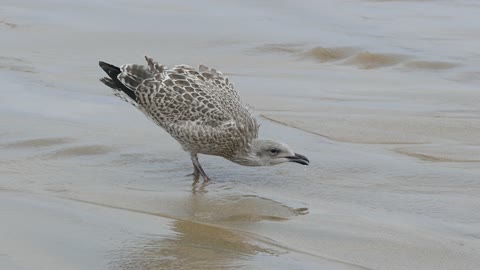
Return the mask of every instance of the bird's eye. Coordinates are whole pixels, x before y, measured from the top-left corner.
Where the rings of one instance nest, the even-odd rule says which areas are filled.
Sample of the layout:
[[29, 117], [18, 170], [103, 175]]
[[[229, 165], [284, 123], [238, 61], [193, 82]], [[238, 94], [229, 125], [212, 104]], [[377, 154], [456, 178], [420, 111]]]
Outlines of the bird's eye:
[[275, 148], [271, 148], [273, 149], [270, 149], [270, 153], [275, 155], [279, 153], [279, 149]]

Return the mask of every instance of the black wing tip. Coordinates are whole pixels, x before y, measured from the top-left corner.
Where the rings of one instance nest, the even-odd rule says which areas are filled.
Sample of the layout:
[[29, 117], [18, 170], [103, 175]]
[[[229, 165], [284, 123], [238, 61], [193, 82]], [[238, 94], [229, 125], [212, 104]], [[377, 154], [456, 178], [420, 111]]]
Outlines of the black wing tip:
[[122, 84], [118, 81], [117, 77], [121, 72], [120, 68], [111, 64], [101, 61], [99, 61], [99, 65], [104, 71], [113, 81], [114, 82], [118, 84]]
[[105, 70], [105, 68], [108, 68], [109, 66], [113, 66], [112, 65], [102, 61], [100, 61], [98, 62], [100, 67]]
[[100, 83], [101, 82], [107, 86], [113, 89], [117, 89], [119, 88], [117, 84], [115, 84], [115, 82], [110, 78], [104, 77], [100, 79]]
[[109, 66], [114, 66], [111, 64], [107, 63], [103, 61], [100, 61], [98, 62], [100, 67]]
[[99, 65], [106, 73], [110, 78], [101, 78], [100, 81], [109, 87], [113, 89], [116, 89], [122, 91], [129, 96], [132, 100], [136, 101], [136, 97], [135, 92], [125, 86], [117, 77], [121, 72], [120, 68], [118, 67], [102, 61], [99, 61]]
[[99, 65], [107, 74], [112, 75], [117, 75], [121, 72], [119, 67], [113, 65], [102, 61], [99, 61]]

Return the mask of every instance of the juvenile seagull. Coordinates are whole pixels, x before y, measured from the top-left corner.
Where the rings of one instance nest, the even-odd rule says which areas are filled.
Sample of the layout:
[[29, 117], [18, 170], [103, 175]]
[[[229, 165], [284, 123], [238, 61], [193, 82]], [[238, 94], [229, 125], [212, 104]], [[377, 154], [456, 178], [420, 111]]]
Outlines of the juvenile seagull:
[[305, 165], [309, 165], [309, 160], [304, 156], [293, 152], [291, 148], [283, 143], [267, 140], [257, 139], [259, 126], [247, 107], [243, 105], [232, 83], [219, 71], [200, 65], [198, 70], [186, 65], [179, 65], [169, 68], [156, 62], [151, 58], [145, 57], [147, 65], [127, 64], [119, 67], [103, 62], [99, 62], [100, 67], [110, 76], [100, 79], [104, 84], [115, 90], [116, 95], [135, 106], [148, 117], [165, 130], [180, 143], [184, 150], [190, 153], [194, 170], [193, 175], [196, 182], [201, 175], [204, 181], [210, 181], [198, 160], [197, 154], [215, 155], [245, 166], [264, 166], [275, 165], [286, 162], [294, 162]]

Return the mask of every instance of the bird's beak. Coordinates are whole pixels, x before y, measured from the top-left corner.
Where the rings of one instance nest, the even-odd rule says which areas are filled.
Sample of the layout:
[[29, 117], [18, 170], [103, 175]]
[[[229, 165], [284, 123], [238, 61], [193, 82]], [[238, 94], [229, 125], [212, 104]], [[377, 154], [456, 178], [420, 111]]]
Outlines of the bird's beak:
[[309, 161], [308, 158], [300, 154], [296, 153], [294, 154], [296, 155], [292, 156], [286, 158], [290, 161], [288, 162], [295, 162], [304, 165], [309, 165]]

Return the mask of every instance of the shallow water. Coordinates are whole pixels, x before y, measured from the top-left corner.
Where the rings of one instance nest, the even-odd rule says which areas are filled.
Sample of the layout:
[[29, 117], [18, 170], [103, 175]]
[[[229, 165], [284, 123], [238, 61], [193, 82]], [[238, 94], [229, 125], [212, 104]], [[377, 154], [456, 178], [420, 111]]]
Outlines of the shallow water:
[[[0, 126], [0, 239], [0, 269], [233, 269], [478, 269], [480, 262], [480, 151], [480, 104], [479, 4], [475, 1], [215, 1], [202, 2], [152, 1], [43, 1], [3, 1], [0, 7], [0, 31], [2, 38], [0, 57]], [[215, 157], [200, 157], [204, 167], [215, 181], [207, 185], [192, 185], [190, 160], [171, 137], [113, 94], [97, 80], [103, 75], [96, 62], [102, 60], [116, 64], [142, 62], [145, 53], [168, 65], [181, 63], [212, 66], [230, 75], [243, 99], [255, 108], [263, 137], [283, 140], [312, 161], [309, 167], [290, 164], [266, 168], [241, 167]]]

